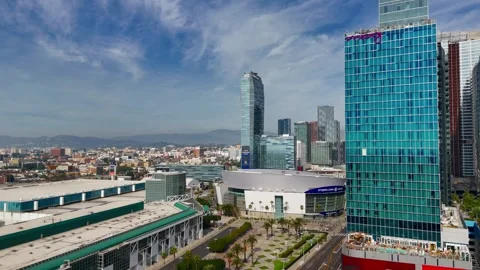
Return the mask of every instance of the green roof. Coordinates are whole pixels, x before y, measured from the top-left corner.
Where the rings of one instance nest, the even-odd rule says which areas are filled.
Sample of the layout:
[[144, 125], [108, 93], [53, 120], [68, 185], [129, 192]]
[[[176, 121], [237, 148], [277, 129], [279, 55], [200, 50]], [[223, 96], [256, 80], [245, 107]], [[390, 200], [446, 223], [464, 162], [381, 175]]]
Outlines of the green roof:
[[46, 261], [41, 262], [31, 266], [26, 267], [25, 269], [52, 270], [57, 269], [67, 260], [73, 261], [86, 256], [112, 247], [127, 241], [130, 239], [135, 238], [151, 231], [164, 227], [193, 215], [197, 212], [183, 204], [177, 202], [174, 206], [182, 210], [182, 212], [173, 215], [157, 221], [112, 237], [108, 239], [101, 241], [71, 252], [67, 254], [56, 257]]
[[203, 209], [205, 213], [206, 212], [210, 211], [210, 209], [208, 205], [203, 205]]

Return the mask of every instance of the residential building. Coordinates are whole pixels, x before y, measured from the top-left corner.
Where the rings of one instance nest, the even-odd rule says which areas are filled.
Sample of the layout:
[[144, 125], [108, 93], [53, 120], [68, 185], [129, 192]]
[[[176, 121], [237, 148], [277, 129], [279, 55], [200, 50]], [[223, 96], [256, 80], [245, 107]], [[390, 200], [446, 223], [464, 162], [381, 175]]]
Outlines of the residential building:
[[52, 156], [57, 157], [65, 156], [65, 149], [63, 148], [52, 148], [50, 152]]
[[304, 143], [306, 147], [306, 153], [307, 163], [311, 162], [310, 161], [311, 155], [311, 141], [312, 143], [311, 137], [311, 133], [310, 126], [308, 122], [299, 122], [294, 124], [294, 130], [296, 139]]
[[318, 121], [311, 121], [313, 122], [309, 122], [311, 135], [311, 141], [314, 142], [318, 141]]
[[256, 137], [263, 135], [264, 131], [264, 87], [260, 77], [257, 73], [249, 72], [244, 74], [241, 80], [241, 106], [242, 114], [241, 136], [242, 158], [242, 168], [247, 169], [256, 167], [256, 152], [254, 148]]
[[451, 163], [450, 150], [450, 141], [451, 143], [450, 133], [449, 86], [448, 60], [446, 56], [445, 51], [442, 47], [440, 41], [437, 45], [438, 76], [438, 102], [439, 124], [439, 137], [440, 171], [440, 180], [441, 200], [444, 205], [451, 205], [451, 174], [450, 161]]
[[397, 25], [404, 25], [412, 23], [419, 22], [428, 18], [429, 11], [428, 0], [379, 0], [379, 21], [381, 27], [385, 27]]
[[296, 170], [296, 141], [294, 136], [289, 136], [285, 134], [281, 136], [271, 136], [263, 135], [257, 140], [257, 144], [256, 149], [258, 149], [258, 169], [269, 169], [292, 170]]
[[[441, 60], [437, 60], [437, 30], [436, 23], [423, 17], [417, 20], [409, 6], [403, 6], [405, 11], [399, 8], [393, 24], [393, 12], [384, 6], [388, 3], [427, 4], [425, 1], [380, 1], [381, 27], [345, 35], [345, 86], [347, 197], [347, 240], [342, 249], [342, 262], [344, 269], [355, 266], [359, 269], [433, 269], [438, 266], [471, 269], [471, 259], [468, 249], [468, 233], [457, 209], [441, 207], [441, 141], [446, 137], [439, 132], [445, 108], [446, 97], [439, 97], [439, 68]], [[448, 257], [448, 249], [454, 249], [459, 256]], [[401, 252], [392, 247], [401, 247]], [[393, 255], [388, 251], [393, 249]]]
[[176, 196], [185, 194], [186, 188], [186, 172], [152, 172], [152, 178], [145, 181], [146, 199], [146, 203], [155, 202], [167, 201], [168, 198], [172, 196]]
[[306, 144], [301, 141], [297, 140], [296, 143], [296, 161], [297, 159], [296, 165], [297, 169], [301, 167], [304, 168], [307, 164], [307, 155]]
[[328, 142], [322, 141], [315, 141], [317, 142], [312, 142], [311, 151], [311, 164], [316, 165], [332, 166], [333, 165], [332, 156], [333, 144]]
[[204, 153], [205, 149], [200, 147], [196, 147], [193, 149], [193, 153], [194, 157], [199, 158], [204, 156]]
[[278, 122], [278, 135], [280, 136], [285, 134], [290, 135], [292, 135], [291, 130], [291, 120], [290, 118], [286, 118], [284, 119], [279, 119]]

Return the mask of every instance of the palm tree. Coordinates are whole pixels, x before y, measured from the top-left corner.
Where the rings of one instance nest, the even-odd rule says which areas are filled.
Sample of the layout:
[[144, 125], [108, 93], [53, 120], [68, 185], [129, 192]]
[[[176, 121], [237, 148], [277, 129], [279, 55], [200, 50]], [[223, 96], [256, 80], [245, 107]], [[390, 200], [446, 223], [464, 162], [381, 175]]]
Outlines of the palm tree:
[[286, 223], [286, 222], [285, 218], [281, 218], [277, 220], [277, 223], [281, 226], [282, 232], [284, 231], [284, 227]]
[[234, 253], [230, 251], [231, 252], [227, 252], [225, 256], [227, 259], [228, 264], [228, 268], [230, 268], [233, 258], [235, 258], [235, 254]]
[[264, 223], [262, 227], [266, 230], [266, 233], [268, 239], [268, 231], [270, 227], [270, 223], [267, 221], [265, 222]]
[[243, 249], [241, 245], [237, 243], [237, 244], [234, 245], [231, 250], [233, 251], [231, 252], [234, 252], [237, 258], [239, 255], [239, 254], [242, 250]]
[[170, 254], [173, 254], [174, 258], [174, 262], [173, 260], [174, 264], [175, 268], [176, 268], [176, 264], [175, 259], [176, 259], [177, 247], [173, 246], [170, 248]]
[[166, 265], [166, 259], [168, 256], [167, 252], [163, 251], [165, 252], [162, 252], [161, 256], [164, 261], [164, 268]]
[[252, 267], [253, 265], [253, 261], [254, 257], [253, 259], [254, 251], [254, 246], [258, 241], [256, 237], [254, 236], [256, 235], [250, 234], [248, 238], [247, 239], [247, 240], [250, 245], [251, 251]]
[[302, 218], [295, 218], [297, 219], [293, 220], [293, 225], [295, 229], [296, 234], [299, 235], [301, 231], [301, 229], [305, 222], [304, 221]]
[[195, 255], [192, 259], [195, 266], [195, 270], [198, 270], [198, 264], [200, 260], [201, 260], [199, 256]]
[[246, 256], [247, 249], [248, 239], [244, 239], [242, 240], [243, 246], [244, 258], [244, 262], [246, 262], [247, 261]]
[[233, 260], [233, 264], [237, 270], [239, 269], [242, 264], [242, 262], [240, 258], [239, 257], [235, 257]]

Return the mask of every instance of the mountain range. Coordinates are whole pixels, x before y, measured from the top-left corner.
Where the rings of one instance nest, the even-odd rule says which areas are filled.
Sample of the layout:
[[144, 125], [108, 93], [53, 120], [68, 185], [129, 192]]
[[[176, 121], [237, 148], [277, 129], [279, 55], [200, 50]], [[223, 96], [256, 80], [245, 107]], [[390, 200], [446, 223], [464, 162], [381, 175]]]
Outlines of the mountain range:
[[39, 137], [20, 137], [4, 136], [0, 135], [0, 147], [61, 147], [84, 148], [112, 147], [141, 146], [154, 146], [158, 147], [171, 144], [176, 145], [232, 145], [240, 143], [240, 130], [219, 129], [203, 133], [164, 133], [114, 137], [113, 138], [83, 137], [67, 135], [62, 135], [49, 137], [45, 136]]

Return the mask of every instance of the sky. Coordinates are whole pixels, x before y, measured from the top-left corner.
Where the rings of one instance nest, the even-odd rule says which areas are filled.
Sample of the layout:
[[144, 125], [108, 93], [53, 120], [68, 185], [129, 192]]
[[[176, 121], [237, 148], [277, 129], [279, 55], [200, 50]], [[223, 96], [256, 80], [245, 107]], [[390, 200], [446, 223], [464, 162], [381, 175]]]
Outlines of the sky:
[[[0, 135], [23, 136], [49, 136], [61, 134], [104, 137], [150, 133], [201, 132], [217, 129], [240, 129], [240, 80], [244, 72], [253, 71], [261, 75], [265, 88], [265, 130], [275, 132], [278, 118], [290, 118], [294, 121], [316, 121], [316, 105], [335, 105], [335, 118], [344, 124], [344, 33], [376, 26], [378, 21], [377, 0], [241, 0], [86, 0], [24, 0], [12, 1], [0, 1]], [[439, 30], [444, 31], [480, 29], [477, 12], [480, 8], [479, 0], [457, 0], [453, 6], [451, 0], [431, 0], [430, 16], [437, 20]]]

